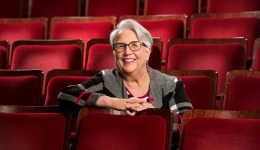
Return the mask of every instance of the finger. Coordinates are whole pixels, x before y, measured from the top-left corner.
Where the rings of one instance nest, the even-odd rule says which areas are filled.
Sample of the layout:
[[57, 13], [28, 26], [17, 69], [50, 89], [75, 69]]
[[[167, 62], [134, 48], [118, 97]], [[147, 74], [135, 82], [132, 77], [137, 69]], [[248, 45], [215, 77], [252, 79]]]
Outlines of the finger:
[[138, 108], [134, 111], [138, 112], [142, 111], [148, 108], [146, 107], [140, 107]]
[[138, 107], [135, 111], [139, 112], [149, 108], [154, 108], [154, 106], [153, 105], [149, 103], [146, 103], [141, 106], [143, 107]]
[[132, 104], [128, 103], [126, 106], [126, 108], [131, 109], [135, 108], [142, 107], [143, 104], [137, 103]]
[[131, 115], [129, 116], [133, 116], [137, 113], [135, 111], [131, 112], [131, 111], [127, 109], [126, 111], [125, 109], [126, 114]]
[[131, 109], [132, 111], [136, 111], [137, 113], [137, 110], [141, 109], [145, 109], [147, 108], [143, 105], [138, 104], [138, 105], [133, 106], [133, 107], [127, 109]]

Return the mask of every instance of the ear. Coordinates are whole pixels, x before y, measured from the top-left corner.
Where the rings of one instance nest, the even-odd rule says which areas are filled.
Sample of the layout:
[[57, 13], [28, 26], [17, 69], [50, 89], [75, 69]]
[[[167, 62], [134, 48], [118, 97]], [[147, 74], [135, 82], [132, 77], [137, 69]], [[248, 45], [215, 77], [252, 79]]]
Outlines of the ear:
[[151, 48], [148, 48], [148, 50], [146, 50], [146, 60], [148, 63], [149, 59], [151, 52]]

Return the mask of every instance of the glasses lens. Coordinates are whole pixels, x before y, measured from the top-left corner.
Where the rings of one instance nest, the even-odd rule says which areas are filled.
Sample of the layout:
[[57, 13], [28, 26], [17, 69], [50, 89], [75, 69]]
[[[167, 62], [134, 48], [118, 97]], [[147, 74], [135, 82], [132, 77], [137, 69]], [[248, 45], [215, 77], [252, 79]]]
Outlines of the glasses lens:
[[131, 50], [139, 50], [141, 47], [141, 42], [137, 41], [133, 41], [135, 42], [131, 42], [129, 45]]
[[126, 44], [121, 43], [117, 43], [114, 45], [114, 49], [118, 52], [124, 51], [125, 45]]

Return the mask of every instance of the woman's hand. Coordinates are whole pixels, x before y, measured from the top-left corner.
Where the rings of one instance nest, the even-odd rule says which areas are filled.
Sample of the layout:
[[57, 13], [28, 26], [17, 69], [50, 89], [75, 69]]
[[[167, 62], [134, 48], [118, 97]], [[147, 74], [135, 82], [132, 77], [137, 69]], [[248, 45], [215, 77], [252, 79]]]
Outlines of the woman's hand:
[[101, 107], [106, 107], [117, 110], [123, 111], [127, 114], [133, 116], [138, 112], [144, 110], [148, 108], [154, 108], [152, 104], [148, 103], [146, 100], [140, 99], [136, 97], [133, 97], [129, 99], [125, 99], [113, 98], [106, 96], [101, 96], [96, 103], [96, 106]]
[[136, 97], [132, 97], [132, 98], [126, 100], [127, 102], [126, 108], [127, 108], [133, 111], [134, 115], [138, 112], [142, 111], [148, 108], [154, 108], [154, 106], [146, 101], [147, 100], [140, 99]]
[[118, 110], [123, 111], [127, 114], [133, 116], [137, 113], [133, 111], [132, 111], [126, 107], [128, 105], [127, 100], [129, 99], [122, 99], [114, 98], [112, 102], [111, 100], [111, 103], [110, 108]]
[[96, 106], [101, 107], [106, 107], [117, 110], [122, 111], [123, 111], [127, 114], [132, 116], [136, 114], [136, 112], [131, 111], [126, 107], [127, 103], [127, 100], [129, 99], [124, 99], [114, 98], [106, 96], [102, 96], [97, 100], [96, 105]]

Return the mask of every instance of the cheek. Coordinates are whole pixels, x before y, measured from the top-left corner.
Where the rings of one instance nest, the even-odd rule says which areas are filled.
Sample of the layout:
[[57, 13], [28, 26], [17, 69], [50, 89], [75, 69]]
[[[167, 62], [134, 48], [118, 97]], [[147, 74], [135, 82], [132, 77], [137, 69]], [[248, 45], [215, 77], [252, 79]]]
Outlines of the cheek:
[[118, 66], [120, 62], [120, 54], [115, 53], [114, 55], [115, 61], [116, 66]]
[[150, 53], [148, 52], [146, 52], [146, 61], [148, 61], [150, 56]]

